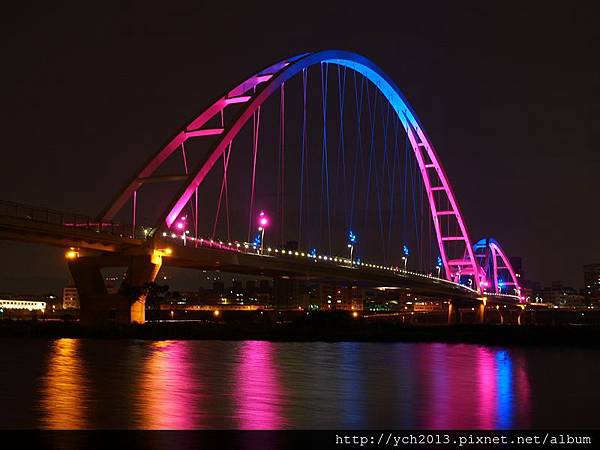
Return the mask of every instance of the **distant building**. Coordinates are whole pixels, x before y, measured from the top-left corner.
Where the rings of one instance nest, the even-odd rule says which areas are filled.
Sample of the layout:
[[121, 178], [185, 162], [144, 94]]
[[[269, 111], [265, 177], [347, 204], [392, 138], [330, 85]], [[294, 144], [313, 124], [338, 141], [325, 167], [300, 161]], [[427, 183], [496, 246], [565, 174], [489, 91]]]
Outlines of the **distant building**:
[[122, 280], [117, 277], [106, 277], [105, 280], [105, 284], [107, 291], [108, 294], [114, 294], [118, 293], [120, 284]]
[[304, 308], [308, 307], [308, 295], [306, 281], [287, 277], [275, 277], [273, 283], [272, 295], [273, 305], [279, 309], [295, 309], [299, 307]]
[[67, 286], [63, 288], [63, 300], [62, 305], [63, 309], [79, 309], [80, 305], [78, 293], [76, 286]]
[[216, 294], [220, 294], [224, 291], [225, 287], [225, 286], [224, 282], [220, 281], [217, 281], [213, 282], [213, 290]]
[[534, 297], [534, 301], [542, 300], [547, 303], [551, 303], [557, 306], [570, 307], [583, 306], [585, 302], [585, 297], [572, 287], [564, 287], [562, 281], [553, 281], [551, 287], [547, 287], [543, 289]]
[[321, 309], [328, 310], [334, 309], [341, 310], [363, 310], [364, 304], [364, 294], [362, 289], [357, 286], [341, 286], [326, 284], [321, 284], [319, 289], [321, 304]]
[[413, 312], [440, 312], [444, 310], [442, 302], [429, 300], [430, 301], [418, 301], [414, 302], [413, 307]]
[[583, 265], [584, 273], [585, 294], [589, 302], [595, 303], [600, 302], [600, 262], [595, 264]]
[[37, 311], [41, 312], [45, 312], [47, 303], [37, 296], [17, 295], [2, 295], [0, 298], [0, 311], [1, 309], [3, 314], [5, 310]]

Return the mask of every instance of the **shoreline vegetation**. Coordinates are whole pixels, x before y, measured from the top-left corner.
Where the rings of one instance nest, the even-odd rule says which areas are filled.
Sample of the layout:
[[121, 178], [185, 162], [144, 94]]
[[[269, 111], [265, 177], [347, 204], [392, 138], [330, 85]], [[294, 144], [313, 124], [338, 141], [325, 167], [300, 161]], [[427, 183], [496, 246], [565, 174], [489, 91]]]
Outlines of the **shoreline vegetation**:
[[0, 338], [46, 338], [50, 339], [67, 338], [164, 340], [263, 340], [279, 342], [385, 342], [460, 343], [500, 346], [558, 346], [588, 348], [600, 348], [600, 325], [540, 325], [442, 324], [401, 325], [393, 323], [366, 323], [362, 321], [333, 320], [285, 322], [220, 322], [202, 321], [148, 322], [142, 325], [120, 325], [116, 324], [82, 325], [75, 321], [0, 320]]

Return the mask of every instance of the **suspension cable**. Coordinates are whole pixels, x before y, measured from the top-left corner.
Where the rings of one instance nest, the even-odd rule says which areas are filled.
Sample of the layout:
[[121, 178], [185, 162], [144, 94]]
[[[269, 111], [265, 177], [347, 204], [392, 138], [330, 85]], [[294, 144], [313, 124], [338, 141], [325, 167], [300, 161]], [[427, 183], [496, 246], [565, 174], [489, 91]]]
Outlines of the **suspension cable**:
[[327, 134], [327, 110], [328, 78], [328, 64], [321, 62], [321, 82], [323, 122], [322, 139], [321, 179], [321, 194], [320, 217], [320, 229], [322, 229], [322, 213], [323, 195], [325, 192], [327, 213], [328, 241], [329, 253], [332, 254], [331, 237], [330, 208], [329, 187], [328, 157]]
[[284, 228], [285, 184], [285, 102], [285, 93], [284, 89], [285, 83], [282, 83], [280, 90], [280, 112], [278, 158], [278, 178], [277, 201], [277, 209], [280, 234], [280, 244], [283, 245]]
[[248, 231], [247, 240], [249, 243], [251, 234], [253, 217], [254, 213], [255, 190], [256, 168], [259, 137], [260, 123], [260, 117], [261, 107], [259, 106], [253, 116], [253, 169], [252, 173], [251, 194], [249, 212]]
[[220, 214], [222, 199], [225, 192], [225, 200], [227, 211], [226, 213], [227, 217], [227, 224], [228, 240], [230, 240], [229, 219], [228, 209], [227, 192], [227, 172], [228, 168], [229, 160], [231, 153], [232, 142], [231, 140], [228, 146], [223, 154], [223, 166], [224, 170], [216, 212], [212, 230], [211, 239], [215, 238], [218, 221]]
[[306, 162], [307, 140], [307, 110], [306, 106], [307, 102], [307, 70], [303, 68], [302, 73], [303, 101], [302, 138], [301, 141], [301, 163], [300, 186], [299, 224], [298, 239], [300, 246], [302, 242], [302, 230], [304, 198], [304, 183]]
[[357, 72], [354, 72], [354, 87], [356, 108], [357, 126], [356, 149], [356, 154], [354, 159], [353, 178], [352, 195], [350, 201], [351, 208], [350, 209], [350, 218], [349, 222], [350, 224], [349, 229], [353, 228], [355, 199], [356, 195], [357, 179], [359, 159], [361, 159], [362, 149], [362, 142], [361, 121], [363, 101], [364, 85], [364, 78], [361, 77], [360, 97], [358, 93], [357, 82]]

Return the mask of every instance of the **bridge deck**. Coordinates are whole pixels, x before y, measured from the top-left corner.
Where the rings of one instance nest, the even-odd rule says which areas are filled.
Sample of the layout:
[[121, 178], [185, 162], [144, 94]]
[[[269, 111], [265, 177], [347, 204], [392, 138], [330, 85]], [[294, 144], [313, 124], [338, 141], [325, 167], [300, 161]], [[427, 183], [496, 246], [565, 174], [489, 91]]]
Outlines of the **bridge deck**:
[[[252, 249], [238, 249], [206, 242], [201, 245], [193, 242], [185, 247], [180, 239], [158, 238], [153, 240], [135, 239], [127, 235], [118, 227], [103, 228], [91, 222], [67, 224], [50, 222], [26, 216], [0, 214], [0, 239], [44, 244], [66, 248], [73, 247], [107, 257], [115, 266], [125, 265], [132, 254], [151, 253], [157, 249], [171, 249], [171, 254], [163, 257], [163, 264], [167, 266], [229, 272], [262, 276], [344, 281], [363, 286], [386, 287], [405, 290], [418, 295], [459, 298], [470, 300], [481, 298], [481, 294], [465, 286], [428, 275], [367, 264], [351, 266], [347, 260], [340, 258], [335, 262], [333, 258], [321, 259], [296, 252], [290, 254], [279, 251], [261, 255]], [[511, 296], [482, 294], [488, 296], [488, 302], [504, 304], [517, 304], [518, 298]]]

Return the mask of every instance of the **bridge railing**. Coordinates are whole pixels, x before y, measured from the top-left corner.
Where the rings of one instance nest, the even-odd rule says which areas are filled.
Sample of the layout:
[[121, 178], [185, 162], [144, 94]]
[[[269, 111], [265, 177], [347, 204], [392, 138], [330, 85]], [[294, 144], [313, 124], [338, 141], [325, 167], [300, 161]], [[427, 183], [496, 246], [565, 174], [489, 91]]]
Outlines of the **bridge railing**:
[[[41, 207], [0, 200], [0, 215], [30, 220], [34, 222], [61, 225], [67, 227], [109, 233], [121, 236], [132, 236], [132, 226], [111, 221], [98, 222], [95, 218], [86, 215], [70, 213]], [[136, 236], [141, 233], [135, 232]]]
[[[366, 262], [357, 261], [351, 262], [348, 258], [340, 256], [311, 254], [300, 250], [295, 250], [273, 247], [265, 247], [261, 253], [256, 244], [238, 241], [226, 242], [209, 238], [203, 238], [185, 237], [179, 234], [164, 231], [161, 238], [165, 239], [178, 246], [201, 247], [205, 247], [229, 251], [239, 252], [258, 256], [277, 257], [289, 259], [306, 258], [320, 264], [331, 264], [341, 266], [352, 269], [379, 270], [386, 272], [391, 272], [402, 275], [408, 275], [431, 280], [440, 284], [457, 287], [471, 293], [476, 293], [476, 291], [470, 287], [465, 285], [429, 274], [403, 269], [399, 267], [374, 264]], [[514, 298], [512, 296], [504, 294], [497, 294], [506, 297]]]

